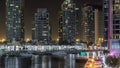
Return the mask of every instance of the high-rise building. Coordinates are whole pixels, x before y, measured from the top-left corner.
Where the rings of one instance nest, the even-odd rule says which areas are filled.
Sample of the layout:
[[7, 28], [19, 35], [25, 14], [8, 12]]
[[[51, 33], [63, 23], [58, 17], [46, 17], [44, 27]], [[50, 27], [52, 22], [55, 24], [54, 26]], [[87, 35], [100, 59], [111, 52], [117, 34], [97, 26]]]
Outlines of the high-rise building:
[[76, 37], [78, 34], [78, 14], [77, 16], [78, 7], [77, 9], [75, 3], [73, 3], [73, 0], [65, 0], [62, 4], [61, 8], [62, 10], [59, 16], [60, 16], [59, 19], [59, 38], [60, 44], [74, 44], [75, 42]]
[[106, 43], [105, 45], [107, 45], [109, 50], [110, 50], [110, 54], [114, 55], [117, 54], [117, 55], [120, 54], [120, 0], [104, 0], [103, 6], [105, 7], [103, 7], [104, 11], [104, 30], [106, 33], [104, 35], [104, 39]]
[[34, 23], [33, 21], [32, 35], [32, 39], [34, 42], [38, 42], [38, 44], [44, 44], [45, 45], [50, 44], [51, 38], [51, 32], [49, 22], [49, 14], [46, 8], [38, 8], [37, 12], [35, 14]]
[[84, 7], [82, 9], [82, 16], [81, 29], [81, 41], [88, 43], [94, 43], [95, 39], [95, 27], [94, 18], [94, 14], [95, 8], [94, 10], [93, 6], [89, 5], [84, 5]]
[[23, 5], [24, 7], [23, 3], [24, 4], [23, 0], [6, 0], [6, 22], [7, 30], [6, 28], [7, 32], [6, 35], [7, 33], [7, 38], [6, 39], [8, 43], [11, 43], [13, 41], [19, 42], [24, 41], [24, 30], [23, 15]]
[[107, 16], [108, 22], [108, 45], [111, 51], [112, 50], [119, 50], [120, 48], [120, 0], [110, 0], [106, 3], [108, 3], [108, 18]]
[[108, 7], [109, 3], [108, 5], [108, 0], [104, 0], [103, 3], [103, 12], [104, 18], [103, 16], [104, 20], [103, 18], [104, 22], [104, 43], [103, 41], [104, 44], [102, 45], [107, 46], [108, 44], [108, 11], [109, 11]]
[[94, 18], [95, 22], [95, 44], [99, 46], [102, 46], [103, 44], [104, 30], [104, 25], [103, 18], [103, 14], [102, 10], [99, 9], [95, 9], [95, 14], [94, 12], [95, 16]]

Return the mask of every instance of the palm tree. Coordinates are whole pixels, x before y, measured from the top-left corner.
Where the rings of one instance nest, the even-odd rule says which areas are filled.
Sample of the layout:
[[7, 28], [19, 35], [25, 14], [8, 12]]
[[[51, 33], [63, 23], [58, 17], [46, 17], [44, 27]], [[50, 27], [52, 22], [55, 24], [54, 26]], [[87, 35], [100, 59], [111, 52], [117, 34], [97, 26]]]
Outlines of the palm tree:
[[120, 64], [120, 58], [116, 58], [115, 56], [108, 56], [106, 59], [106, 64], [111, 67], [114, 68], [119, 68]]

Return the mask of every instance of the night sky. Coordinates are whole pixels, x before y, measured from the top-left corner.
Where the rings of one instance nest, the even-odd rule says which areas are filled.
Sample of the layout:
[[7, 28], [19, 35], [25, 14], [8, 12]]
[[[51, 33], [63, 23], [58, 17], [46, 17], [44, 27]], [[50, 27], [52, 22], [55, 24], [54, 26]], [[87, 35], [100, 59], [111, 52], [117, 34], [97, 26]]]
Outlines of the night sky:
[[[34, 19], [34, 14], [37, 10], [37, 8], [47, 8], [49, 13], [50, 13], [50, 23], [52, 30], [52, 39], [55, 40], [58, 36], [58, 21], [57, 23], [58, 17], [58, 13], [61, 9], [61, 5], [64, 0], [25, 0], [24, 12], [24, 16], [25, 30], [25, 38], [31, 38], [31, 31], [32, 23]], [[5, 23], [5, 0], [0, 0], [0, 39], [5, 38], [6, 34]], [[77, 8], [78, 6], [81, 10], [81, 8], [84, 3], [91, 4], [97, 6], [97, 8], [103, 9], [102, 8], [102, 0], [74, 0], [77, 5]]]

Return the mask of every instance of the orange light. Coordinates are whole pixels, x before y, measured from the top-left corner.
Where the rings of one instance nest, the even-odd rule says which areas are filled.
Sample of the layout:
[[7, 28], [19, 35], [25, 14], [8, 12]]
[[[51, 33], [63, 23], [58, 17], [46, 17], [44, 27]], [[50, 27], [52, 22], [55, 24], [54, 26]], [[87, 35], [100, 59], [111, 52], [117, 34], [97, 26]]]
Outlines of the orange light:
[[29, 42], [31, 40], [28, 38], [27, 37], [26, 42]]
[[89, 67], [92, 67], [92, 64], [90, 64]]
[[59, 38], [57, 38], [56, 40], [58, 43], [59, 39]]
[[94, 59], [90, 60], [93, 62], [94, 62]]
[[7, 40], [3, 39], [1, 41], [2, 43], [6, 41]]
[[76, 39], [76, 42], [79, 42], [80, 40], [81, 39]]

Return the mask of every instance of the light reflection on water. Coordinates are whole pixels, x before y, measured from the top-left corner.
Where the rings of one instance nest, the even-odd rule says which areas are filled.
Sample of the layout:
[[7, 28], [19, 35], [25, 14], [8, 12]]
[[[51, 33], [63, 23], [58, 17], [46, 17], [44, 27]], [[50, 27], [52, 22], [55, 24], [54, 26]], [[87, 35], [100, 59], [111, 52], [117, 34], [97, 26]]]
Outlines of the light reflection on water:
[[[71, 54], [66, 56], [60, 57], [50, 56], [46, 55], [42, 56], [34, 55], [31, 57], [10, 57], [0, 58], [0, 68], [83, 68], [85, 62], [83, 62], [83, 60], [76, 60], [75, 55], [73, 54]], [[80, 62], [82, 61], [82, 63]]]

